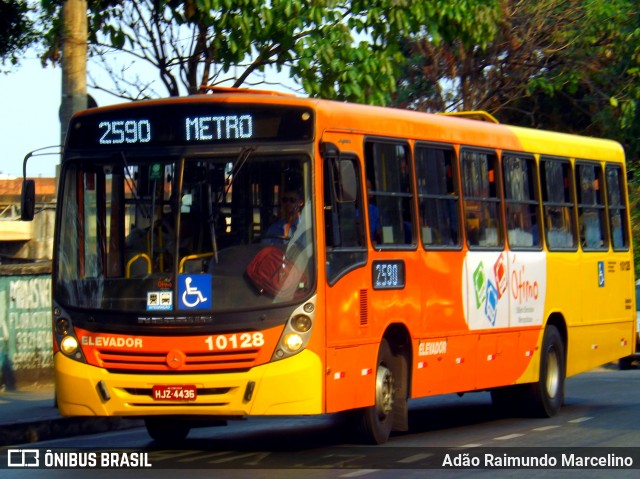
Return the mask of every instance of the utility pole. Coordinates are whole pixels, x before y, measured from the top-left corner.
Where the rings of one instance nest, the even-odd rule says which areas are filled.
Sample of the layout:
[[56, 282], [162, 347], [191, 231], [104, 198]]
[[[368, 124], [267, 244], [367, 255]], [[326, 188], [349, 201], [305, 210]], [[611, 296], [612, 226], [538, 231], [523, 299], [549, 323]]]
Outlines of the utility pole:
[[61, 129], [61, 145], [64, 145], [68, 127], [71, 116], [76, 112], [87, 108], [87, 52], [88, 38], [87, 5], [86, 0], [65, 0], [62, 10], [63, 30], [62, 63], [62, 85], [60, 115]]

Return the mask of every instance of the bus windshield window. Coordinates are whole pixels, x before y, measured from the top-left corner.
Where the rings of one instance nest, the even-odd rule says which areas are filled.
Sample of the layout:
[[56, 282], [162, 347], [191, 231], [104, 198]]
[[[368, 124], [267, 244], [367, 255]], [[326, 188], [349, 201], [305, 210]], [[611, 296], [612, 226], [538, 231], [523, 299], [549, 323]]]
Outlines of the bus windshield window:
[[[69, 306], [131, 311], [182, 312], [201, 310], [226, 311], [289, 301], [308, 295], [314, 283], [312, 211], [309, 161], [301, 156], [277, 157], [258, 156], [248, 149], [231, 156], [193, 159], [167, 158], [140, 161], [121, 156], [97, 161], [69, 162], [64, 174], [64, 198], [61, 204], [60, 238], [56, 258], [54, 287], [57, 301]], [[277, 256], [280, 268], [278, 281], [269, 280], [268, 268]]]

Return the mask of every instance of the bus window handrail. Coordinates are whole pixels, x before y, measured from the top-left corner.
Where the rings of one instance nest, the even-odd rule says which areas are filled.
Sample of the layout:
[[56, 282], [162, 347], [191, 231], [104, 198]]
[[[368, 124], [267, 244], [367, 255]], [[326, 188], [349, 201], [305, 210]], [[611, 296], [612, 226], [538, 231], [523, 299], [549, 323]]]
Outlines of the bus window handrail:
[[184, 271], [184, 266], [187, 261], [189, 261], [206, 258], [215, 256], [215, 252], [207, 252], [209, 253], [204, 253], [188, 255], [184, 257], [180, 260], [179, 267], [179, 273], [183, 273]]
[[151, 274], [152, 270], [152, 262], [150, 256], [145, 253], [139, 253], [131, 258], [126, 265], [126, 279], [130, 278], [131, 274], [131, 267], [137, 260], [142, 259], [146, 260], [147, 266], [147, 274]]

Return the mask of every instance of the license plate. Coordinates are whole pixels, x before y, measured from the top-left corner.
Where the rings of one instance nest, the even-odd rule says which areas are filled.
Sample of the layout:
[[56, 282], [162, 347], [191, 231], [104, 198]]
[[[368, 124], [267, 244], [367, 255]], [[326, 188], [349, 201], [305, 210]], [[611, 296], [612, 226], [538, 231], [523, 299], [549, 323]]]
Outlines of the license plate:
[[164, 400], [171, 401], [194, 401], [197, 397], [197, 389], [195, 385], [154, 385], [152, 388], [152, 396], [154, 400], [160, 401]]

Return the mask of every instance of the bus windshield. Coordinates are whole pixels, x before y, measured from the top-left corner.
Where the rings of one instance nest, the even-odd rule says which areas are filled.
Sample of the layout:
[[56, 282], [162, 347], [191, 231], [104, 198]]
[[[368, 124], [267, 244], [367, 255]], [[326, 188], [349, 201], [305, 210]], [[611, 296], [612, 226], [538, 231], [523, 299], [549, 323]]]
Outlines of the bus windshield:
[[129, 158], [123, 153], [104, 158], [66, 160], [62, 178], [58, 247], [54, 262], [54, 298], [61, 305], [74, 307], [174, 315], [181, 314], [239, 310], [296, 300], [311, 294], [315, 279], [310, 162], [306, 155], [259, 155], [251, 147], [223, 156]]

